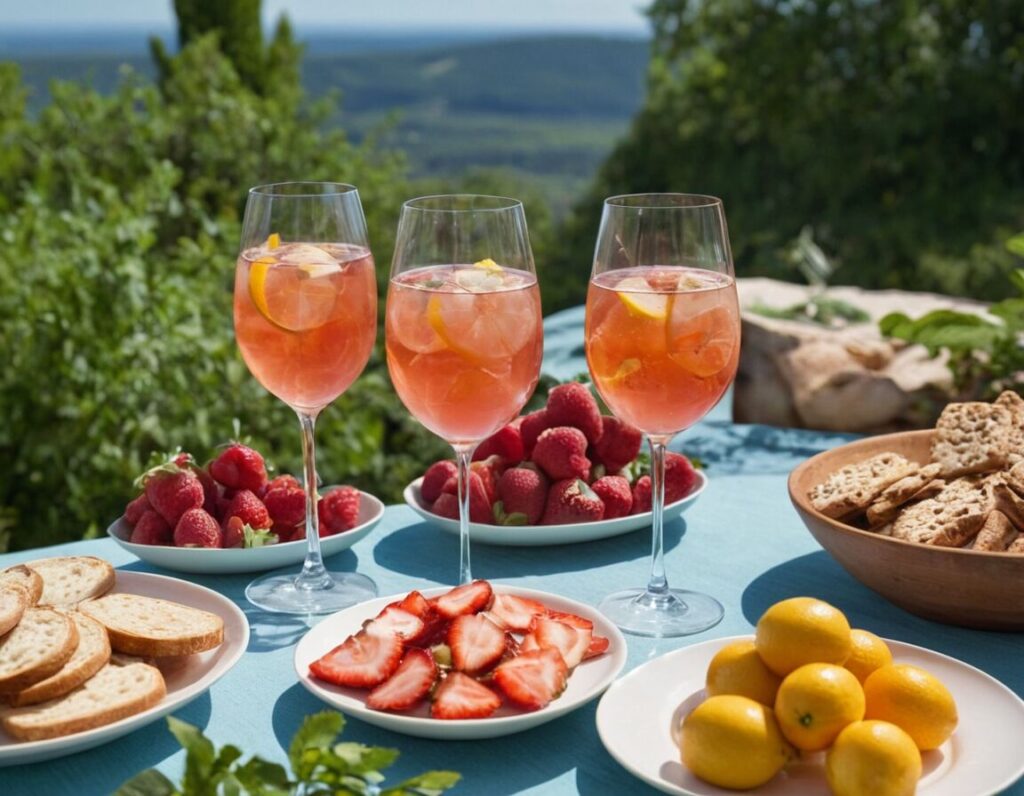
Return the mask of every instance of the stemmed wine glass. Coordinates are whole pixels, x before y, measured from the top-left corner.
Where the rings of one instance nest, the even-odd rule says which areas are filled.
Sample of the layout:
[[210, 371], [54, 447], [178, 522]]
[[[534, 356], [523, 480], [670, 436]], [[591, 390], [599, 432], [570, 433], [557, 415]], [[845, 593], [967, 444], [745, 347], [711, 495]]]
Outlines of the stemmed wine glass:
[[301, 614], [329, 613], [377, 595], [375, 582], [362, 574], [327, 571], [322, 561], [318, 523], [314, 430], [317, 415], [352, 384], [367, 364], [375, 340], [377, 303], [375, 273], [358, 192], [353, 186], [337, 183], [289, 182], [254, 187], [248, 195], [234, 287], [234, 320], [237, 342], [248, 369], [262, 386], [297, 412], [301, 424], [306, 498], [305, 527], [308, 549], [300, 574], [272, 574], [253, 581], [245, 591], [250, 602], [267, 611]]
[[514, 199], [479, 195], [440, 195], [414, 199], [402, 205], [386, 308], [386, 346], [388, 367], [399, 398], [419, 422], [453, 446], [457, 461], [460, 532], [460, 584], [472, 581], [469, 539], [470, 462], [476, 445], [516, 417], [537, 385], [543, 350], [540, 296], [522, 203]]
[[640, 194], [611, 197], [605, 201], [586, 304], [586, 354], [593, 383], [614, 414], [647, 434], [651, 454], [653, 536], [651, 577], [646, 588], [621, 591], [607, 596], [599, 608], [624, 631], [640, 635], [663, 637], [693, 634], [717, 624], [724, 613], [721, 604], [706, 594], [669, 588], [665, 572], [663, 538], [666, 445], [675, 434], [693, 425], [718, 402], [734, 378], [739, 357], [740, 321], [728, 235], [722, 202], [715, 197], [681, 194]]

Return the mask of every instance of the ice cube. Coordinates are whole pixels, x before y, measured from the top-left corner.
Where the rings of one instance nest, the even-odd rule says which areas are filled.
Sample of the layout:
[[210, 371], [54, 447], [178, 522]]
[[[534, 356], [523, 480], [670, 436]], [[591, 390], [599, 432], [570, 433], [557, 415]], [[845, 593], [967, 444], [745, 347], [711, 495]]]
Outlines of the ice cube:
[[314, 245], [306, 243], [283, 244], [273, 251], [279, 263], [297, 266], [308, 273], [313, 278], [340, 271], [341, 267], [338, 263], [327, 251]]

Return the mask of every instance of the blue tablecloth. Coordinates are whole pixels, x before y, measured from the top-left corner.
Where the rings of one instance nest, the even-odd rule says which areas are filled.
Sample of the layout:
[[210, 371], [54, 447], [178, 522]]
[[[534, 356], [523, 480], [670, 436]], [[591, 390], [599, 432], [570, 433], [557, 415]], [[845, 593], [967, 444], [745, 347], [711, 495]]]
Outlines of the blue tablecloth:
[[[951, 655], [985, 670], [1024, 696], [1021, 636], [959, 629], [919, 619], [893, 606], [849, 576], [813, 540], [790, 505], [785, 486], [788, 471], [806, 457], [847, 440], [846, 436], [733, 424], [712, 418], [680, 437], [676, 445], [705, 461], [711, 481], [705, 493], [683, 518], [666, 527], [666, 562], [671, 583], [714, 593], [725, 606], [725, 620], [710, 631], [685, 639], [659, 640], [629, 637], [627, 671], [665, 652], [713, 638], [749, 632], [763, 610], [778, 599], [807, 594], [825, 598], [845, 611], [854, 625]], [[438, 742], [405, 737], [350, 719], [344, 739], [402, 749], [388, 781], [430, 768], [450, 768], [464, 774], [455, 794], [655, 794], [625, 771], [604, 751], [595, 728], [595, 702], [542, 727], [502, 739], [474, 742]], [[297, 684], [291, 663], [295, 642], [307, 626], [250, 610], [242, 594], [250, 576], [184, 577], [228, 595], [246, 610], [253, 630], [249, 649], [238, 665], [207, 693], [174, 714], [201, 727], [218, 744], [233, 742], [247, 752], [284, 762], [284, 748], [303, 717], [324, 707]], [[532, 548], [474, 545], [473, 566], [476, 577], [554, 592], [594, 605], [609, 591], [646, 582], [651, 542], [648, 530], [627, 535], [587, 544]], [[185, 759], [162, 720], [106, 746], [42, 764], [0, 769], [0, 794], [107, 794], [137, 771], [154, 765], [177, 781]], [[458, 540], [425, 524], [405, 506], [392, 506], [375, 532], [349, 550], [328, 561], [334, 568], [359, 570], [377, 580], [381, 595], [452, 583], [457, 578]], [[582, 369], [578, 350], [579, 320], [574, 311], [550, 318], [547, 345], [550, 370], [568, 377]], [[80, 553], [102, 556], [129, 570], [153, 571], [106, 539], [0, 556], [0, 567], [42, 556]], [[1007, 793], [1024, 794], [1020, 783]]]

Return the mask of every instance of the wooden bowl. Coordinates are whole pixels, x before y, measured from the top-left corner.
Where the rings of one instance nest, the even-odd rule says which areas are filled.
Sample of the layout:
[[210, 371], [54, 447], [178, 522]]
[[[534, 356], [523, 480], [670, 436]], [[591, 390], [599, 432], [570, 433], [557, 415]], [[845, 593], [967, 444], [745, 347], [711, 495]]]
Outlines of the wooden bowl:
[[924, 463], [929, 461], [933, 429], [865, 438], [816, 455], [793, 469], [788, 483], [791, 500], [811, 534], [853, 577], [899, 606], [916, 615], [939, 622], [973, 628], [1006, 631], [1024, 631], [1024, 555], [932, 546], [889, 538], [856, 528], [821, 514], [812, 507], [807, 496], [810, 489], [847, 464], [858, 462], [887, 451], [896, 452], [913, 461]]

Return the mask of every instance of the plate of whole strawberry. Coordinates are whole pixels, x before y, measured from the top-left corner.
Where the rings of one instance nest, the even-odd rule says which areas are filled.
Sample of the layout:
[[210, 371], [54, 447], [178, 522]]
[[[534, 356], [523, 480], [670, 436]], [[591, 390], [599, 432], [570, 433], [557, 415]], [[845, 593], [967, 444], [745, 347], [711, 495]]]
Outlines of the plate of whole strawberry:
[[[135, 483], [142, 492], [126, 506], [124, 514], [108, 527], [107, 534], [128, 551], [152, 564], [172, 570], [204, 574], [255, 572], [302, 563], [306, 552], [304, 488], [294, 476], [282, 474], [269, 479], [262, 454], [247, 446], [234, 442], [204, 466], [199, 466], [189, 453], [178, 452], [142, 474]], [[348, 548], [367, 535], [383, 517], [384, 506], [376, 497], [349, 486], [323, 487], [317, 507], [322, 555], [326, 557]]]
[[[641, 431], [612, 416], [604, 415], [586, 385], [568, 382], [550, 390], [545, 408], [516, 419], [476, 447], [470, 480], [470, 537], [477, 542], [518, 546], [549, 545], [591, 541], [651, 527], [651, 478], [645, 471]], [[405, 502], [424, 519], [448, 533], [459, 533], [456, 464], [450, 459], [431, 464], [423, 476], [407, 486], [404, 493]], [[708, 478], [683, 455], [670, 452], [666, 456], [665, 521], [678, 517], [701, 495]]]
[[619, 630], [592, 607], [551, 593], [479, 581], [453, 588], [436, 588], [368, 601], [336, 613], [312, 628], [298, 643], [293, 660], [300, 681], [312, 694], [353, 717], [407, 735], [453, 740], [490, 738], [522, 731], [562, 716], [602, 694], [620, 672], [626, 660], [626, 642]]

